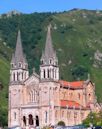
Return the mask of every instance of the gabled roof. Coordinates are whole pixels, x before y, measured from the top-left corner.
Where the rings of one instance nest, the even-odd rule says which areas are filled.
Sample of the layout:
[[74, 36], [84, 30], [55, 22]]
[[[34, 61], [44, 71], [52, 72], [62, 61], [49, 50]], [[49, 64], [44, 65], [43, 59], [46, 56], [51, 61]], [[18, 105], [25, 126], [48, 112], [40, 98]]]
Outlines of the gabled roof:
[[30, 77], [27, 78], [24, 82], [24, 84], [32, 83], [32, 81], [34, 85], [34, 81], [37, 82], [39, 82], [40, 77], [39, 76], [37, 73], [33, 72], [32, 76], [31, 74]]
[[61, 100], [60, 103], [61, 107], [74, 108], [83, 108], [83, 106], [78, 103], [74, 101], [66, 100]]
[[70, 82], [62, 80], [61, 80], [58, 82], [62, 85], [60, 86], [67, 87], [75, 89], [79, 88], [83, 88], [84, 82], [85, 81], [78, 81]]

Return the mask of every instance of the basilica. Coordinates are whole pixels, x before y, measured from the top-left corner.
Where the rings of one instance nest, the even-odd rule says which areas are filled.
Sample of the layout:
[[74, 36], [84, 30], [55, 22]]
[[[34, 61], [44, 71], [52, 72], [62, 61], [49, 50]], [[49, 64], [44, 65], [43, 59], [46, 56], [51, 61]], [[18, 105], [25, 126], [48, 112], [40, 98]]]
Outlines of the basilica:
[[16, 47], [14, 54], [12, 56], [10, 72], [9, 94], [8, 120], [8, 127], [11, 127], [17, 125], [21, 126], [23, 128], [28, 128], [31, 126], [38, 126], [43, 127], [49, 125], [55, 125], [60, 121], [64, 121], [67, 126], [68, 124], [68, 126], [81, 124], [82, 122], [87, 116], [91, 111], [97, 111], [98, 109], [98, 105], [97, 100], [95, 94], [95, 86], [90, 79], [88, 79], [84, 81], [77, 81], [71, 82], [59, 79], [59, 71], [60, 73], [56, 52], [53, 47], [51, 35], [51, 25], [49, 25], [47, 31], [46, 41], [44, 50], [41, 57], [39, 69], [40, 71], [40, 75], [38, 75], [33, 69], [33, 71], [32, 75], [29, 75], [28, 63], [27, 62], [25, 54], [23, 52], [20, 30], [18, 33]]

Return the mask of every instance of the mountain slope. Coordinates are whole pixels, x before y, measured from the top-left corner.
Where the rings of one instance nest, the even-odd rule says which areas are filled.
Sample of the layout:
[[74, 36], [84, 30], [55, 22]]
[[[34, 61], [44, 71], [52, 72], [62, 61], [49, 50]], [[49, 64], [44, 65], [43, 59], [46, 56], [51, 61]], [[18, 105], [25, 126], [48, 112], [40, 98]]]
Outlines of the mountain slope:
[[[98, 98], [98, 100], [102, 102], [102, 93], [101, 95], [102, 88], [101, 83], [102, 85], [102, 11], [77, 10], [72, 10], [68, 12], [58, 13], [42, 13], [26, 14], [14, 15], [11, 17], [7, 17], [4, 15], [0, 20], [0, 36], [2, 40], [0, 43], [1, 46], [2, 43], [2, 48], [0, 47], [0, 81], [3, 83], [4, 87], [1, 92], [3, 93], [2, 97], [5, 98], [5, 94], [7, 94], [7, 90], [9, 77], [9, 67], [12, 50], [14, 50], [16, 41], [16, 37], [18, 29], [20, 29], [22, 33], [22, 39], [24, 50], [27, 56], [28, 61], [30, 70], [30, 74], [34, 66], [39, 74], [39, 67], [41, 54], [43, 50], [45, 43], [47, 26], [50, 22], [52, 25], [52, 35], [54, 47], [56, 49], [59, 60], [60, 72], [60, 78], [63, 79], [70, 81], [77, 80], [86, 80], [89, 76], [90, 75], [91, 80], [95, 83], [96, 87], [96, 91]], [[6, 101], [4, 105], [8, 104], [6, 103]], [[5, 102], [7, 99], [6, 97]]]

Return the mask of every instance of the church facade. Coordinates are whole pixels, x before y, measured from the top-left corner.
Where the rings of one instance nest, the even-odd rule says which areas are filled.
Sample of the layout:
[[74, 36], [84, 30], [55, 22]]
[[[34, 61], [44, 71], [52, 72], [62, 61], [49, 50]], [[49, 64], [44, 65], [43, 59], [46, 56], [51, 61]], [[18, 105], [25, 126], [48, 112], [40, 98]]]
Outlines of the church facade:
[[40, 75], [39, 75], [34, 71], [33, 70], [33, 74], [29, 76], [28, 64], [25, 55], [24, 55], [21, 41], [21, 37], [20, 30], [18, 33], [16, 47], [15, 53], [13, 54], [11, 62], [10, 76], [9, 93], [9, 99], [8, 120], [8, 127], [13, 127], [11, 126], [19, 125], [24, 128], [27, 128], [31, 126], [38, 126], [42, 127], [48, 125], [55, 125], [60, 121], [64, 121], [66, 125], [74, 125], [81, 124], [84, 119], [86, 118], [90, 111], [96, 111], [97, 107], [96, 108], [97, 102], [95, 94], [95, 85], [90, 81], [91, 80], [70, 82], [62, 80], [59, 79], [59, 72], [58, 59], [55, 51], [52, 44], [51, 31], [51, 26], [48, 26], [45, 48], [44, 52], [42, 54], [40, 68]]

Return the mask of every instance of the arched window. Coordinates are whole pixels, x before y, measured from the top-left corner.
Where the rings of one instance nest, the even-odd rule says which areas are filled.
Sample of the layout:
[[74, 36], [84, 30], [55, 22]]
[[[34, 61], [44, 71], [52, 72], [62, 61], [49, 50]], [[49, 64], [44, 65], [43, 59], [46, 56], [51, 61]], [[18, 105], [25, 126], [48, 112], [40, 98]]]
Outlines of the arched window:
[[23, 79], [23, 71], [22, 73], [22, 81]]
[[77, 112], [74, 112], [74, 118], [77, 118], [77, 114], [78, 116]]
[[67, 113], [67, 118], [70, 118], [71, 114], [71, 112], [69, 110]]
[[79, 92], [78, 94], [78, 100], [79, 98], [79, 101], [81, 96]]
[[27, 117], [23, 116], [23, 121], [25, 127], [26, 125], [26, 118]]
[[62, 111], [62, 117], [64, 117], [64, 111]]
[[29, 118], [29, 125], [33, 125], [33, 117], [30, 113]]
[[37, 103], [37, 91], [35, 91], [35, 100]]
[[29, 102], [31, 102], [31, 91], [29, 94]]
[[43, 72], [44, 72], [44, 79], [46, 77], [45, 73], [46, 75], [45, 70], [45, 68]]
[[21, 63], [19, 63], [19, 68], [21, 68]]
[[46, 110], [45, 113], [45, 123], [47, 123], [47, 118], [48, 120], [47, 116], [48, 118], [48, 114]]
[[13, 79], [15, 82], [15, 73], [13, 73]]
[[32, 89], [29, 93], [29, 101], [32, 102], [33, 102], [33, 94], [34, 96], [33, 91]]
[[50, 58], [49, 63], [52, 64], [52, 59], [51, 60]]
[[74, 93], [69, 93], [70, 100], [71, 98], [72, 100], [73, 94]]
[[33, 103], [33, 97], [34, 99], [33, 95], [34, 97], [33, 89], [31, 92], [31, 100]]
[[29, 102], [37, 102], [38, 100], [38, 92], [34, 89], [32, 89], [29, 93]]
[[57, 119], [57, 109], [55, 112], [55, 116]]
[[89, 92], [88, 97], [89, 95], [89, 100], [91, 100], [91, 94]]
[[45, 61], [41, 60], [41, 64], [44, 64], [44, 62]]
[[16, 120], [16, 112], [14, 112], [14, 120]]
[[48, 68], [48, 79], [50, 76], [50, 72]]
[[56, 68], [55, 70], [55, 80], [56, 78]]
[[33, 99], [35, 103], [36, 98], [36, 94], [34, 89], [33, 92]]
[[25, 80], [26, 78], [26, 71], [25, 73]]
[[52, 69], [53, 77], [54, 79], [54, 69]]
[[14, 64], [11, 64], [11, 68], [14, 68]]
[[40, 117], [36, 116], [36, 126], [39, 126], [39, 118]]

